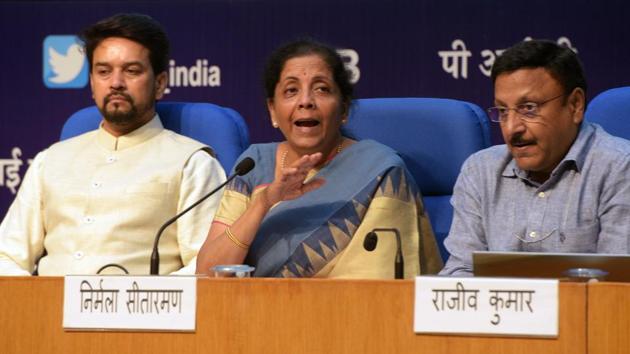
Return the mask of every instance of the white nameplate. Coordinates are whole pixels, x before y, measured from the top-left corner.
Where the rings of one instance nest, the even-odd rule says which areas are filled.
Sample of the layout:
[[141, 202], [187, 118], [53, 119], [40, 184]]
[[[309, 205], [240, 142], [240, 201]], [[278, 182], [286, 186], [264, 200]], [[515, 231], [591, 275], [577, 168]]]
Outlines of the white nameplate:
[[178, 331], [194, 331], [196, 323], [196, 278], [180, 276], [66, 276], [64, 284], [64, 305], [63, 328], [68, 329], [108, 329]]
[[418, 333], [485, 334], [558, 337], [558, 280], [496, 278], [416, 277], [414, 331]]

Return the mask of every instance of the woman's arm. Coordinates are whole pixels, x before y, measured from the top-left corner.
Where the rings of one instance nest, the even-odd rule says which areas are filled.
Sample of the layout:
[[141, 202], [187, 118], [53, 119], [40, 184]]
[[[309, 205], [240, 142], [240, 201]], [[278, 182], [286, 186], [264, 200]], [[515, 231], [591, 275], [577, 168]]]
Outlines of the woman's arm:
[[219, 223], [213, 223], [198, 256], [196, 274], [210, 274], [212, 266], [223, 264], [241, 264], [247, 255], [249, 246], [253, 241], [262, 221], [272, 206], [279, 202], [295, 199], [323, 185], [324, 181], [320, 179], [314, 179], [304, 184], [309, 171], [313, 168], [322, 157], [321, 152], [310, 155], [304, 155], [290, 166], [281, 170], [279, 174], [272, 183], [252, 200], [247, 209], [231, 226]]

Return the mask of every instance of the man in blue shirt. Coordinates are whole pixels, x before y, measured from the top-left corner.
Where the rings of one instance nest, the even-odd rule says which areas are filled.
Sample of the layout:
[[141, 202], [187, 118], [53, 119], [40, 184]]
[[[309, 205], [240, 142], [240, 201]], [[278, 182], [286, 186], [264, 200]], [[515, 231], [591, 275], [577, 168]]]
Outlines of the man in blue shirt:
[[488, 109], [489, 118], [500, 125], [506, 145], [495, 146], [472, 155], [464, 164], [455, 186], [453, 195], [454, 219], [445, 245], [451, 255], [440, 275], [472, 275], [472, 252], [480, 250], [538, 252], [628, 253], [630, 246], [630, 141], [608, 135], [601, 127], [584, 121], [586, 82], [580, 62], [573, 51], [549, 41], [532, 40], [517, 44], [504, 52], [496, 61], [492, 70], [496, 106]]

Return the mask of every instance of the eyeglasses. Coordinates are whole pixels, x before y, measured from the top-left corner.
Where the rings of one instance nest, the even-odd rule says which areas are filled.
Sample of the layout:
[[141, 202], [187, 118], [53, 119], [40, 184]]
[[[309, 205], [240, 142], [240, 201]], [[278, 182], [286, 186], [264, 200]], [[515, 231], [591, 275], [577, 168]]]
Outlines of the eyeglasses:
[[553, 97], [541, 102], [527, 102], [519, 104], [512, 108], [501, 106], [490, 107], [486, 110], [491, 121], [499, 123], [505, 123], [508, 118], [509, 111], [514, 110], [518, 114], [519, 118], [527, 122], [534, 122], [538, 120], [540, 109], [543, 105], [566, 95], [564, 93], [557, 96]]

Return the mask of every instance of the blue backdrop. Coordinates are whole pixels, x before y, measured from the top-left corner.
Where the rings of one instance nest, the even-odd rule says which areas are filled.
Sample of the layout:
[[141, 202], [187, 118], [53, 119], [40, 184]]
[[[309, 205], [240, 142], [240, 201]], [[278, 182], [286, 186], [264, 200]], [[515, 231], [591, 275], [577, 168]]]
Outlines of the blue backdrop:
[[[500, 50], [528, 37], [553, 39], [573, 47], [582, 59], [589, 82], [588, 99], [606, 89], [629, 84], [630, 34], [630, 2], [577, 0], [505, 2], [490, 0], [402, 1], [367, 0], [363, 1], [321, 0], [316, 2], [280, 0], [258, 1], [122, 1], [98, 2], [90, 1], [0, 2], [1, 67], [3, 75], [0, 85], [0, 191], [0, 216], [4, 216], [30, 160], [38, 152], [57, 140], [63, 123], [70, 114], [80, 108], [93, 104], [83, 68], [74, 72], [62, 72], [51, 63], [72, 59], [73, 50], [62, 36], [73, 35], [87, 25], [118, 12], [139, 12], [151, 15], [164, 25], [172, 41], [171, 86], [165, 100], [211, 102], [234, 108], [246, 118], [253, 143], [280, 139], [278, 133], [270, 126], [265, 109], [260, 78], [264, 60], [272, 49], [281, 43], [300, 36], [308, 35], [329, 43], [340, 49], [354, 75], [357, 97], [443, 97], [471, 101], [485, 108], [492, 103], [492, 87], [488, 75], [493, 60]], [[500, 142], [495, 126], [494, 141]]]

